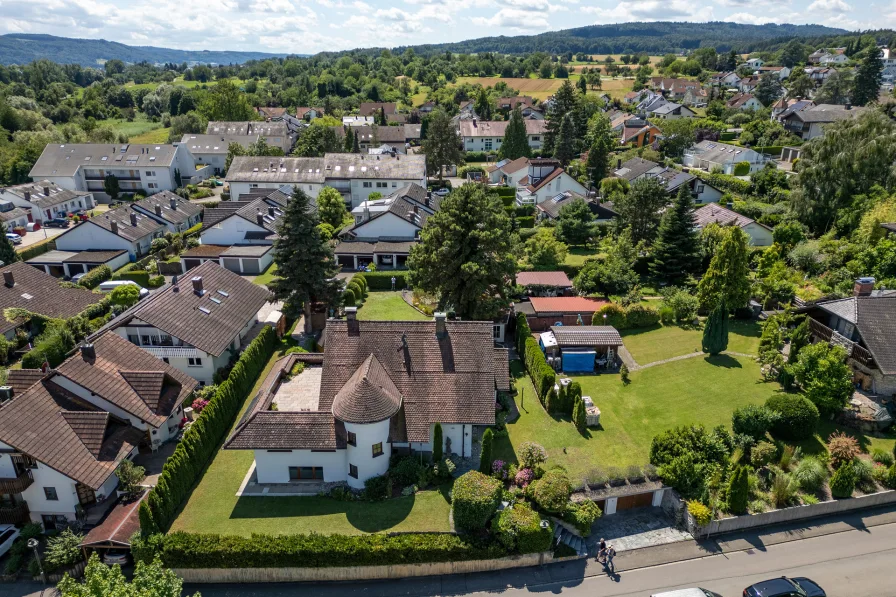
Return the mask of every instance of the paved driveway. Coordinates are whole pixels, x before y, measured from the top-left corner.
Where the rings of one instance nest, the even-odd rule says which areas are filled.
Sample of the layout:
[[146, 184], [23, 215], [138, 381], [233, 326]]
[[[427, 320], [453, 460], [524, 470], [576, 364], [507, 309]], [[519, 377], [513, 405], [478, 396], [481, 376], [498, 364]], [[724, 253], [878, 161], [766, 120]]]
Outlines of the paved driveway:
[[15, 248], [20, 249], [43, 242], [48, 239], [54, 238], [67, 230], [68, 229], [54, 228], [46, 228], [42, 227], [40, 230], [26, 233], [22, 238], [22, 243]]

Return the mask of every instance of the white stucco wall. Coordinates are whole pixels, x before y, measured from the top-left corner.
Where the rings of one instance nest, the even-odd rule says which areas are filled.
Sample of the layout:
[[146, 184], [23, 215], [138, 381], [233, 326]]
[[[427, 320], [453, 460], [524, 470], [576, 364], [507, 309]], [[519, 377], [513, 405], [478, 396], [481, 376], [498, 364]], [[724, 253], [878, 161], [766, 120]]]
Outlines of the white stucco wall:
[[259, 483], [289, 483], [289, 467], [314, 466], [324, 468], [324, 482], [338, 482], [348, 480], [348, 469], [345, 450], [335, 450], [331, 452], [304, 450], [295, 450], [280, 452], [275, 452], [264, 450], [254, 450], [257, 477]]
[[[130, 256], [136, 257], [137, 243], [133, 243], [87, 220], [73, 227], [63, 234], [55, 237], [56, 249], [64, 251], [109, 250], [127, 250]], [[147, 248], [151, 242], [151, 238], [146, 244]]]
[[[447, 457], [449, 452], [446, 448], [450, 437], [450, 453], [458, 456], [469, 457], [472, 451], [472, 425], [468, 424], [442, 424], [443, 442], [443, 451]], [[434, 424], [430, 429], [430, 438], [433, 437]]]
[[[10, 454], [6, 454], [0, 453], [0, 478], [4, 478], [9, 479], [17, 476]], [[0, 441], [0, 449], [5, 450], [13, 450], [14, 448]]]
[[399, 238], [414, 238], [420, 227], [416, 226], [392, 213], [386, 213], [362, 225], [355, 228], [354, 233], [357, 237], [372, 238], [388, 237]]
[[[377, 423], [365, 425], [345, 423], [346, 431], [356, 434], [356, 441], [354, 446], [348, 445], [346, 449], [347, 469], [349, 465], [355, 465], [358, 469], [358, 478], [347, 477], [348, 484], [352, 487], [362, 488], [366, 479], [383, 474], [387, 471], [391, 454], [391, 445], [387, 443], [389, 432], [389, 419]], [[382, 443], [383, 451], [382, 455], [373, 458], [372, 447], [378, 443]]]
[[238, 215], [232, 215], [201, 232], [201, 244], [207, 244], [229, 246], [237, 244], [246, 245], [252, 244], [257, 245], [270, 245], [273, 241], [262, 239], [246, 239], [246, 233], [250, 231], [255, 232], [267, 230], [263, 227]]
[[754, 246], [769, 246], [773, 244], [773, 235], [772, 231], [755, 222], [743, 227], [743, 229], [751, 239], [751, 244]]
[[699, 180], [698, 180], [695, 187], [698, 191], [695, 203], [703, 204], [712, 203], [718, 203], [722, 196], [722, 192], [717, 189], [706, 184]]

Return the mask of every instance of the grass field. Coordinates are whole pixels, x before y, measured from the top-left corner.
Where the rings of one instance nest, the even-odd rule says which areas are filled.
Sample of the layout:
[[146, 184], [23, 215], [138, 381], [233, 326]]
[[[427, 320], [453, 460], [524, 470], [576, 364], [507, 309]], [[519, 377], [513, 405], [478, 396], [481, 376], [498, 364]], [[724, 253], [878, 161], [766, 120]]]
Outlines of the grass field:
[[157, 143], [168, 143], [170, 128], [158, 128], [147, 132], [129, 137], [129, 142], [134, 143], [150, 144]]
[[[673, 325], [665, 326], [658, 326], [621, 331], [625, 346], [638, 364], [642, 365], [696, 352], [702, 352], [702, 328], [682, 327]], [[761, 331], [757, 323], [740, 321], [731, 319], [729, 326], [729, 338], [728, 351], [753, 355], [757, 354]]]
[[358, 310], [357, 316], [359, 320], [414, 321], [421, 321], [431, 319], [407, 304], [403, 299], [400, 292], [382, 291], [369, 292], [363, 304]]
[[595, 248], [583, 247], [569, 247], [567, 255], [564, 264], [571, 266], [582, 266], [587, 259], [598, 257], [600, 254], [599, 250]]
[[265, 272], [255, 277], [253, 281], [256, 284], [261, 285], [265, 285], [269, 283], [276, 275], [277, 269], [277, 264], [272, 263]]
[[521, 414], [517, 421], [507, 425], [508, 436], [496, 440], [494, 457], [516, 463], [515, 449], [524, 441], [534, 441], [544, 446], [548, 453], [548, 465], [559, 464], [566, 468], [574, 482], [580, 481], [594, 468], [641, 466], [648, 463], [652, 437], [665, 430], [683, 424], [702, 424], [709, 428], [721, 424], [730, 425], [731, 415], [736, 408], [749, 404], [760, 404], [780, 390], [778, 384], [762, 382], [757, 364], [749, 359], [722, 355], [717, 357], [698, 357], [665, 364], [631, 373], [631, 384], [623, 385], [618, 374], [573, 376], [582, 385], [583, 395], [590, 395], [601, 412], [601, 426], [580, 433], [567, 417], [557, 417], [547, 414], [537, 398], [531, 381], [524, 375], [519, 361], [514, 361], [511, 366], [517, 389], [516, 402]]
[[117, 132], [126, 134], [129, 138], [145, 134], [156, 130], [162, 128], [162, 122], [154, 122], [147, 120], [144, 114], [139, 113], [132, 122], [121, 118], [116, 118], [97, 121], [97, 126], [108, 126]]
[[[542, 101], [554, 93], [563, 83], [564, 79], [507, 78], [495, 77], [457, 77], [457, 84], [466, 83], [477, 84], [487, 87], [494, 86], [496, 82], [503, 81], [512, 88], [517, 90], [523, 95], [528, 95]], [[611, 97], [615, 93], [623, 95], [632, 89], [632, 79], [613, 79], [603, 78], [602, 83], [602, 90], [596, 90], [590, 93], [610, 93]], [[570, 77], [571, 82], [575, 83], [576, 77]]]

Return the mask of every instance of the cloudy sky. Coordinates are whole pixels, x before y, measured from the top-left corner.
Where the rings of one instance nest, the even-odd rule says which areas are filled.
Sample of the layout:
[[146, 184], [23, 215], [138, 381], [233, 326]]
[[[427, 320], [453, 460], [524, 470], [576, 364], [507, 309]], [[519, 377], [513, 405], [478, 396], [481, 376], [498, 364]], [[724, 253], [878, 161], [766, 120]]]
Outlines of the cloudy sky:
[[594, 24], [658, 20], [693, 21], [723, 20], [749, 24], [776, 23], [816, 23], [852, 29], [896, 27], [896, 0], [285, 0], [205, 0], [201, 2], [167, 0], [0, 0], [0, 33], [44, 33], [69, 37], [101, 38], [132, 45], [149, 45], [182, 49], [241, 50], [306, 53], [374, 46], [391, 46], [456, 41], [484, 36], [528, 34]]

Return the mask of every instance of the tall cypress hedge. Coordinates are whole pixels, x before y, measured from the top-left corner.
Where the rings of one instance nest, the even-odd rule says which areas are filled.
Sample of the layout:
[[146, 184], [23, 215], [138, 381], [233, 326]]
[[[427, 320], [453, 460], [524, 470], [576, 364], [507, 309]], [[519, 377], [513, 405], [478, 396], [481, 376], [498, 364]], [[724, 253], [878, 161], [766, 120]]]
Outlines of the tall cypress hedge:
[[[274, 329], [266, 325], [259, 334], [243, 352], [226, 381], [221, 384], [198, 418], [185, 433], [183, 438], [165, 464], [156, 486], [151, 490], [147, 500], [150, 517], [144, 513], [141, 517], [141, 530], [146, 534], [167, 529], [173, 521], [177, 510], [186, 497], [202, 471], [211, 458], [230, 429], [247, 395], [272, 355], [278, 340]], [[150, 528], [142, 527], [151, 520]]]

